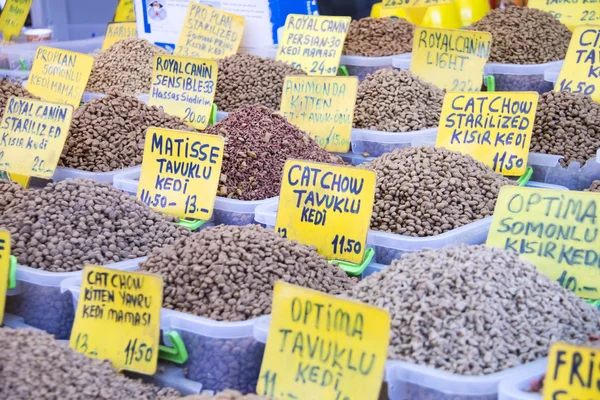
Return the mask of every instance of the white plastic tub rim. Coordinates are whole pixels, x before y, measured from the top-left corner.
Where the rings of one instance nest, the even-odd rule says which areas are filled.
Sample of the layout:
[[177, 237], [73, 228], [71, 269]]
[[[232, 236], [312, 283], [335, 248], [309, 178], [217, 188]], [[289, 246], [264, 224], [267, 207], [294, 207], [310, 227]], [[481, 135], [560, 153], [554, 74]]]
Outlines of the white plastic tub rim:
[[484, 76], [495, 75], [495, 74], [502, 75], [520, 75], [524, 76], [533, 75], [543, 75], [547, 69], [554, 68], [561, 68], [564, 60], [557, 61], [541, 64], [513, 64], [491, 63], [489, 62], [484, 65]]
[[411, 57], [407, 57], [397, 56], [399, 57], [394, 57], [393, 60], [392, 64], [395, 69], [408, 70], [410, 69], [411, 61]]
[[555, 84], [558, 80], [562, 67], [562, 65], [560, 66], [554, 66], [549, 68], [544, 71], [544, 80], [551, 83]]
[[418, 138], [429, 139], [435, 141], [438, 131], [438, 127], [434, 127], [415, 131], [405, 132], [394, 132], [380, 131], [357, 128], [352, 128], [351, 135], [351, 142], [359, 141], [374, 142], [381, 144], [388, 144], [405, 143], [410, 144], [414, 140]]
[[541, 378], [545, 375], [547, 368], [547, 358], [545, 363], [539, 362], [527, 364], [528, 368], [527, 370], [520, 370], [520, 373], [504, 379], [500, 382], [498, 390], [498, 400], [542, 400], [542, 395], [538, 393], [525, 392], [527, 388], [529, 388], [531, 382]]
[[[550, 184], [566, 185], [571, 190], [584, 190], [590, 187], [593, 181], [600, 180], [600, 149], [598, 149], [596, 156], [590, 159], [582, 165], [580, 162], [574, 161], [570, 162], [566, 168], [559, 164], [559, 160], [564, 157], [562, 156], [534, 153], [530, 153], [528, 164], [534, 167], [534, 172], [539, 166], [543, 173], [543, 181]], [[536, 176], [536, 180], [540, 180], [541, 176]]]
[[142, 167], [132, 167], [106, 172], [92, 172], [66, 167], [57, 167], [52, 179], [55, 183], [61, 181], [68, 179], [77, 179], [79, 178], [88, 179], [104, 183], [109, 183], [113, 184], [115, 176], [119, 174], [125, 174]]

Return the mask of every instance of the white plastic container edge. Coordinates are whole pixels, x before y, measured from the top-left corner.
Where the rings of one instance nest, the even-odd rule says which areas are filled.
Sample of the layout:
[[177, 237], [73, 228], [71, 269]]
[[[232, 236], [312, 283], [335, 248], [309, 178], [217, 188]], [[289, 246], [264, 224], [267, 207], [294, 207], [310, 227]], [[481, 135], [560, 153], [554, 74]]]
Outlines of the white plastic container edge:
[[427, 139], [435, 141], [436, 135], [437, 137], [438, 127], [408, 132], [390, 132], [353, 128], [351, 132], [351, 142], [360, 141], [375, 142], [381, 144], [412, 143], [412, 141], [425, 136]]
[[[396, 55], [379, 57], [368, 57], [360, 56], [342, 55], [340, 61], [340, 66], [345, 65], [365, 67], [392, 67], [394, 58], [405, 59], [409, 59], [412, 57], [412, 53], [405, 53]], [[264, 58], [276, 59], [278, 47], [273, 46], [261, 48], [261, 53]]]
[[541, 362], [531, 366], [526, 370], [520, 371], [520, 374], [510, 378], [504, 379], [500, 382], [498, 390], [498, 400], [542, 400], [542, 395], [538, 393], [534, 393], [526, 392], [525, 389], [528, 388], [531, 381], [543, 377], [547, 369], [547, 363], [541, 363]]
[[564, 60], [540, 64], [512, 64], [490, 63], [486, 63], [484, 69], [484, 75], [492, 75], [496, 74], [509, 75], [544, 75], [545, 70], [552, 68], [561, 68]]
[[72, 168], [62, 167], [57, 167], [54, 174], [52, 179], [56, 182], [61, 181], [67, 179], [74, 179], [81, 178], [93, 180], [100, 182], [107, 182], [112, 184], [116, 175], [120, 173], [127, 173], [133, 171], [131, 170], [142, 168], [140, 167], [131, 167], [113, 171], [107, 172], [91, 172]]
[[553, 67], [549, 68], [544, 71], [544, 80], [551, 83], [555, 84], [558, 80], [561, 70], [562, 65], [559, 67]]

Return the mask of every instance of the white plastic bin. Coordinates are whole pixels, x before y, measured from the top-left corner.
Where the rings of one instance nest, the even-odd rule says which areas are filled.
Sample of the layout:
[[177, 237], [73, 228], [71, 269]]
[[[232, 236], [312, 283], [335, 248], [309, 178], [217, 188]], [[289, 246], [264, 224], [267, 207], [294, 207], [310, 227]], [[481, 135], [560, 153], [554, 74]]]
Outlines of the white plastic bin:
[[596, 157], [589, 160], [582, 166], [580, 162], [571, 162], [567, 167], [563, 167], [559, 162], [562, 156], [534, 153], [530, 153], [528, 164], [534, 168], [533, 180], [550, 184], [554, 184], [566, 186], [570, 190], [583, 190], [588, 189], [595, 180], [600, 180], [600, 149], [598, 149]]
[[551, 83], [553, 88], [556, 84], [558, 80], [562, 67], [563, 66], [555, 66], [550, 68], [549, 68], [544, 71], [544, 77], [545, 81]]
[[[246, 225], [254, 223], [255, 217], [255, 208], [272, 199], [253, 201], [245, 201], [220, 197], [216, 197], [212, 220], [215, 225]], [[114, 178], [113, 184], [116, 188], [133, 195], [137, 194], [138, 185], [141, 172], [141, 167], [136, 167], [118, 174]]]
[[[6, 312], [23, 318], [25, 323], [34, 327], [55, 335], [57, 339], [68, 339], [71, 331], [74, 318], [74, 310], [71, 296], [61, 292], [61, 282], [69, 278], [82, 276], [82, 271], [68, 272], [61, 273], [44, 271], [25, 266], [17, 265], [16, 277], [17, 281], [16, 288], [8, 291], [6, 302]], [[121, 270], [130, 270], [137, 267], [138, 263], [146, 258], [138, 258], [107, 265], [105, 267]]]
[[53, 176], [53, 181], [56, 182], [62, 181], [68, 179], [76, 179], [81, 178], [88, 179], [100, 182], [104, 182], [113, 183], [114, 179], [117, 174], [121, 174], [130, 172], [134, 170], [138, 170], [142, 167], [133, 167], [107, 172], [92, 172], [75, 169], [71, 168], [63, 167], [57, 167]]
[[4, 313], [4, 317], [0, 322], [0, 326], [15, 329], [37, 329], [25, 323], [23, 318], [8, 313]]
[[371, 157], [376, 157], [394, 150], [410, 147], [412, 142], [419, 138], [435, 142], [437, 136], [438, 128], [438, 127], [409, 132], [387, 132], [353, 128], [351, 136], [352, 153], [362, 155], [366, 153]]
[[557, 61], [543, 64], [526, 64], [522, 65], [514, 64], [487, 63], [484, 68], [484, 76], [494, 76], [495, 80], [495, 91], [534, 91], [540, 94], [553, 90], [553, 85], [545, 80], [544, 74], [547, 69], [556, 67], [561, 68], [563, 61]]
[[521, 371], [521, 373], [502, 380], [499, 385], [498, 400], [542, 400], [543, 396], [539, 393], [526, 392], [532, 381], [541, 379], [545, 375], [547, 367], [547, 362], [539, 362], [530, 364], [529, 363], [529, 368]]

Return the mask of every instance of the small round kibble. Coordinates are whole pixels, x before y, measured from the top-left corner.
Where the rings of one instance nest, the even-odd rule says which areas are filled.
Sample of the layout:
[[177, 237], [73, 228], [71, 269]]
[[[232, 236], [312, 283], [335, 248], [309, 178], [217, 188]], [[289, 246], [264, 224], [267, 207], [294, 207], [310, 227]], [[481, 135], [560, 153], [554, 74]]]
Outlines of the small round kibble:
[[[389, 266], [359, 282], [348, 294], [352, 299], [388, 310], [392, 319], [388, 359], [407, 361], [463, 375], [487, 375], [546, 357], [550, 347], [556, 341], [586, 343], [591, 335], [600, 333], [600, 312], [537, 271], [534, 266], [521, 260], [516, 252], [481, 245], [475, 246], [460, 246], [405, 254]], [[427, 398], [414, 393], [411, 399]]]
[[407, 70], [398, 70], [386, 68], [369, 75], [364, 81], [359, 84], [354, 117], [354, 128], [391, 132], [411, 132], [438, 126], [444, 96], [445, 92], [433, 85], [422, 80]]
[[37, 97], [28, 92], [23, 86], [23, 85], [17, 82], [13, 82], [6, 78], [0, 78], [0, 119], [3, 117], [5, 110], [7, 104], [10, 97], [20, 97], [33, 99], [37, 99]]
[[375, 18], [367, 17], [359, 20], [355, 20], [351, 22], [346, 38], [343, 50], [343, 54], [348, 55], [370, 57], [377, 57], [397, 55], [411, 52], [415, 26], [411, 23], [401, 18]]
[[600, 194], [600, 180], [597, 180], [593, 182], [589, 189], [585, 190], [587, 191], [592, 192], [599, 192]]
[[376, 171], [377, 177], [375, 200], [371, 222], [371, 228], [375, 230], [416, 237], [434, 236], [468, 224], [492, 215], [500, 188], [514, 183], [470, 156], [442, 148], [426, 147], [412, 147], [385, 154], [361, 166]]
[[86, 264], [104, 265], [148, 255], [153, 249], [174, 243], [178, 239], [189, 234], [188, 229], [176, 227], [177, 218], [157, 213], [134, 197], [123, 193], [109, 184], [83, 179], [68, 180], [47, 185], [44, 189], [28, 191], [27, 198], [0, 217], [0, 228], [8, 230], [11, 234], [12, 254], [17, 257], [19, 264], [52, 272], [68, 272], [81, 270]]
[[26, 190], [20, 184], [10, 181], [4, 180], [0, 180], [0, 216], [9, 211], [9, 209], [23, 201], [25, 197]]
[[284, 80], [286, 76], [306, 75], [304, 71], [294, 68], [283, 62], [247, 54], [235, 54], [218, 61], [219, 68], [215, 103], [221, 111], [231, 112], [245, 106], [256, 105], [261, 105], [276, 110], [280, 110], [280, 105]]
[[491, 33], [493, 37], [489, 60], [491, 62], [510, 64], [541, 64], [561, 60], [565, 58], [572, 34], [569, 29], [550, 13], [533, 8], [523, 7], [496, 8], [489, 12], [480, 20], [465, 29], [476, 31], [482, 31]]
[[596, 102], [587, 96], [563, 91], [559, 92], [552, 91], [542, 94], [539, 98], [530, 147], [530, 152], [558, 155], [564, 156], [560, 161], [561, 165], [566, 166], [571, 162], [576, 161], [582, 164], [595, 157], [597, 151], [600, 147], [600, 103]]

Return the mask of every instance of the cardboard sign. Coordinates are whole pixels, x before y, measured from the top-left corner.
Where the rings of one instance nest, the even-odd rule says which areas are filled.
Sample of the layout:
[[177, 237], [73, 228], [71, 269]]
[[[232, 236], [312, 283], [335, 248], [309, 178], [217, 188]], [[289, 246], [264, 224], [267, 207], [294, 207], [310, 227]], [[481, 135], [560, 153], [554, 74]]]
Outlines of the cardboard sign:
[[29, 14], [33, 0], [6, 0], [0, 16], [0, 28], [3, 33], [3, 38], [8, 41], [12, 40], [13, 36], [19, 36]]
[[136, 20], [133, 0], [119, 0], [113, 21], [116, 22], [135, 22]]
[[154, 105], [163, 108], [168, 114], [180, 117], [189, 125], [201, 130], [207, 127], [215, 94], [218, 70], [218, 65], [214, 60], [188, 58], [168, 55], [156, 55], [153, 64], [152, 84], [150, 92], [149, 105]]
[[588, 192], [545, 190], [511, 186], [505, 186], [501, 190], [497, 200], [492, 222], [487, 241], [488, 246], [500, 247], [518, 252], [521, 258], [534, 264], [540, 272], [558, 282], [564, 287], [582, 298], [600, 299], [600, 194]]
[[50, 47], [40, 46], [37, 50], [33, 63], [30, 76], [27, 82], [27, 90], [34, 95], [39, 97], [44, 100], [60, 103], [69, 104], [76, 108], [79, 106], [93, 67], [94, 59], [92, 56]]
[[280, 399], [310, 400], [317, 399], [349, 399], [376, 400], [379, 395], [389, 345], [390, 317], [385, 310], [357, 302], [342, 299], [279, 281], [274, 287], [272, 314], [268, 338], [257, 386], [257, 393]]
[[102, 48], [102, 50], [106, 50], [114, 44], [121, 40], [129, 38], [133, 38], [137, 37], [137, 30], [135, 22], [123, 22], [119, 23], [112, 23], [108, 24], [106, 33]]
[[284, 82], [281, 106], [281, 114], [290, 122], [309, 134], [323, 149], [333, 152], [345, 152], [349, 151], [354, 112], [358, 83], [358, 77], [328, 77], [306, 76], [287, 76]]
[[454, 2], [456, 0], [382, 0], [382, 9], [395, 9], [399, 8], [422, 7], [426, 7], [447, 4]]
[[413, 47], [410, 68], [411, 72], [428, 82], [432, 83], [438, 87], [453, 92], [480, 92], [482, 85], [484, 66], [488, 59], [491, 47], [492, 35], [486, 32], [432, 28], [416, 26], [414, 34]]
[[226, 12], [209, 6], [194, 2], [190, 2], [183, 27], [181, 31], [174, 55], [196, 58], [219, 59], [236, 54], [242, 39], [245, 23], [244, 17]]
[[10, 253], [11, 249], [10, 234], [8, 231], [0, 230], [0, 324], [2, 321], [4, 316], [6, 297], [8, 287], [10, 263]]
[[600, 371], [600, 365], [599, 348], [579, 346], [563, 343], [554, 343], [550, 350], [546, 375], [544, 379], [543, 400], [573, 400], [578, 399], [585, 400], [600, 399], [600, 386], [598, 383], [598, 371]]
[[32, 176], [47, 179], [51, 179], [54, 173], [68, 135], [73, 113], [73, 106], [25, 98], [11, 97], [7, 103], [0, 127], [0, 170], [29, 177]]
[[288, 63], [298, 69], [302, 69], [309, 75], [316, 75], [335, 76], [337, 73], [347, 32], [351, 21], [351, 17], [343, 17], [308, 15], [290, 14], [287, 18], [277, 53], [276, 60]]
[[222, 164], [224, 147], [224, 138], [217, 135], [209, 135], [150, 127], [146, 133], [141, 175], [138, 190], [137, 197], [150, 207], [162, 213], [184, 218], [207, 220], [211, 218], [218, 186]]
[[120, 370], [127, 370], [150, 375], [156, 373], [159, 347], [160, 323], [160, 311], [162, 304], [162, 279], [154, 275], [134, 272], [127, 272], [96, 266], [87, 266], [83, 271], [83, 280], [69, 346], [79, 352], [96, 359], [109, 359], [114, 367]]
[[565, 60], [561, 70], [556, 84], [554, 90], [571, 92], [589, 96], [595, 100], [600, 102], [600, 28], [585, 26], [576, 28], [571, 39]]
[[600, 24], [600, 7], [597, 1], [593, 0], [580, 0], [570, 1], [548, 0], [529, 0], [526, 6], [548, 12], [558, 19], [573, 31], [577, 26], [586, 25], [591, 25]]
[[532, 92], [498, 92], [496, 93], [446, 93], [440, 119], [436, 147], [442, 147], [469, 155], [488, 166], [497, 172], [509, 176], [521, 176], [526, 170], [532, 132], [539, 94]]
[[376, 179], [375, 171], [352, 167], [295, 160], [288, 160], [284, 167], [276, 225], [277, 230], [282, 237], [302, 243], [315, 246], [320, 254], [331, 260], [340, 260], [358, 264], [362, 262], [366, 248], [366, 239], [373, 207]]

